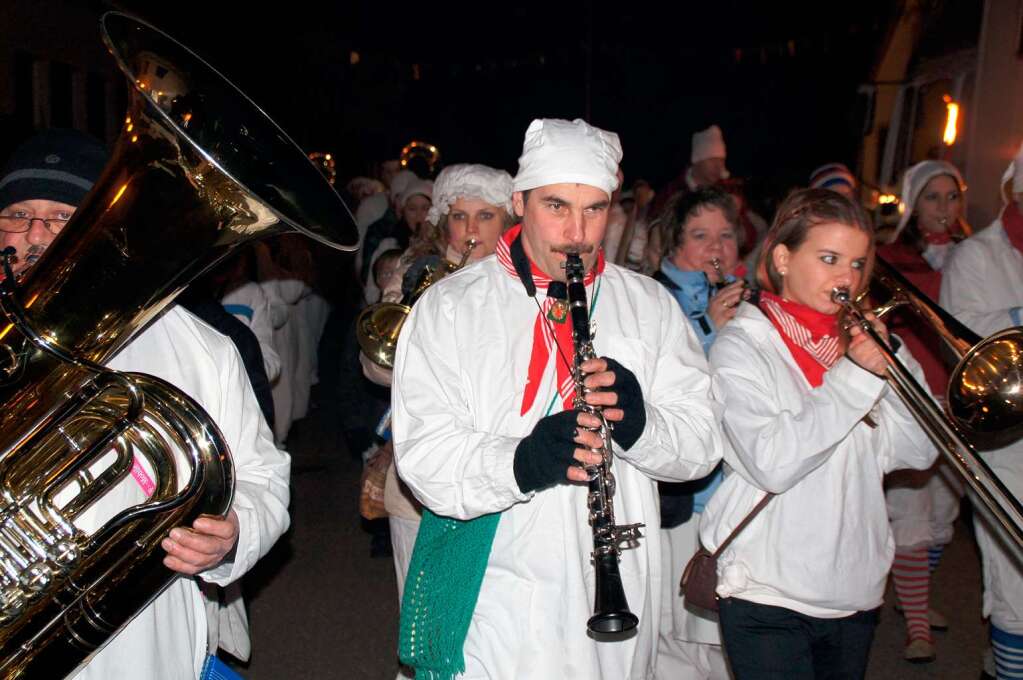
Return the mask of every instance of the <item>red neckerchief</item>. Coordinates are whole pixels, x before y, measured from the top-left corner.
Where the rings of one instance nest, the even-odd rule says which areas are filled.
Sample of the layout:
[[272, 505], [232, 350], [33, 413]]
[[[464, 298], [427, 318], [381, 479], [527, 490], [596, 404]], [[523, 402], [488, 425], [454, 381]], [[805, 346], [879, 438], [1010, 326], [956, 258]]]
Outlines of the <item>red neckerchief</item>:
[[[570, 357], [573, 344], [571, 320], [567, 316], [567, 306], [563, 305], [552, 313], [556, 301], [549, 297], [544, 300], [534, 322], [533, 343], [520, 414], [525, 415], [533, 405], [552, 351], [559, 347]], [[521, 279], [511, 256], [512, 245], [520, 236], [521, 224], [506, 231], [499, 240], [496, 250], [497, 260], [512, 278]], [[574, 385], [569, 364], [564, 361], [555, 361], [558, 391], [562, 398], [564, 409], [571, 409], [574, 395]], [[530, 260], [529, 264], [533, 284], [539, 289], [546, 290], [552, 279]], [[603, 273], [605, 264], [602, 248], [598, 253], [595, 271], [588, 272], [584, 280], [584, 285], [591, 285], [598, 273]], [[545, 323], [544, 316], [551, 322]]]
[[922, 235], [925, 242], [932, 245], [944, 245], [952, 242], [952, 236], [948, 231], [940, 232], [928, 232], [924, 231]]
[[822, 385], [824, 374], [840, 356], [840, 339], [838, 327], [838, 316], [824, 314], [798, 303], [784, 299], [767, 291], [761, 291], [760, 306], [778, 331], [796, 362], [813, 388]]
[[1016, 202], [1011, 202], [1005, 206], [1002, 215], [1002, 222], [1004, 230], [1013, 246], [1019, 251], [1023, 253], [1023, 217]]

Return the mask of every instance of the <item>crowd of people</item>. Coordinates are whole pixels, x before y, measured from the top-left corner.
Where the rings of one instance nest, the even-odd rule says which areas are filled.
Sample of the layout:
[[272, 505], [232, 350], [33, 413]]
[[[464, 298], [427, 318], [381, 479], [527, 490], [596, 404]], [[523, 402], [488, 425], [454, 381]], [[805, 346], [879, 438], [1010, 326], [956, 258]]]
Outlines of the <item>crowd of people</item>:
[[[516, 174], [477, 163], [416, 167], [390, 162], [337, 188], [351, 201], [361, 248], [338, 268], [323, 267], [316, 248], [294, 233], [244, 247], [194, 283], [171, 307], [108, 363], [111, 368], [157, 374], [199, 401], [222, 430], [234, 453], [237, 492], [225, 518], [205, 517], [164, 537], [165, 565], [182, 575], [85, 665], [78, 678], [195, 678], [230, 672], [216, 657], [218, 648], [243, 661], [250, 651], [238, 581], [288, 528], [289, 432], [313, 407], [334, 409], [352, 454], [383, 474], [379, 492], [387, 521], [369, 521], [373, 554], [393, 556], [401, 608], [398, 678], [639, 678], [862, 678], [889, 577], [906, 627], [905, 660], [925, 664], [939, 653], [933, 632], [951, 625], [930, 603], [930, 578], [951, 538], [965, 489], [886, 378], [890, 358], [860, 325], [849, 322], [848, 302], [871, 290], [872, 273], [889, 266], [982, 337], [1021, 323], [1023, 279], [1023, 153], [1005, 172], [1002, 216], [976, 233], [965, 219], [966, 180], [946, 160], [926, 159], [904, 170], [898, 220], [882, 220], [864, 210], [856, 177], [843, 163], [826, 162], [781, 201], [770, 223], [753, 210], [741, 182], [729, 176], [724, 132], [716, 125], [693, 134], [691, 164], [663, 188], [622, 175], [623, 144], [617, 135], [579, 120], [537, 119], [526, 129]], [[0, 233], [12, 276], [26, 276], [83, 200], [106, 162], [104, 145], [80, 133], [52, 129], [21, 145], [0, 173]], [[1023, 576], [1012, 546], [979, 512], [975, 518], [992, 644], [983, 663], [992, 678], [1023, 677]], [[636, 632], [609, 637], [586, 632], [596, 588], [591, 480], [610, 460], [616, 523], [646, 525], [639, 539], [614, 548]], [[881, 318], [864, 311], [866, 320], [940, 406], [951, 374], [938, 334], [906, 310]], [[595, 358], [581, 358], [564, 281], [567, 256], [581, 257]], [[715, 602], [710, 610], [687, 601], [678, 580], [700, 549], [716, 559]], [[1012, 493], [1023, 493], [1023, 465], [1014, 444], [982, 454]], [[371, 312], [403, 310], [390, 342], [368, 347], [363, 325]], [[102, 503], [130, 505], [146, 500], [147, 487], [134, 475]]]

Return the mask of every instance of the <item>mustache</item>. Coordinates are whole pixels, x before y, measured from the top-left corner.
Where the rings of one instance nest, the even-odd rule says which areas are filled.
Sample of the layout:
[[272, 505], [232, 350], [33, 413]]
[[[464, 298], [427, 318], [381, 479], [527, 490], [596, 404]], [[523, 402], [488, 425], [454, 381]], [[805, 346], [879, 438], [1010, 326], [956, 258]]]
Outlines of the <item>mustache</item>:
[[551, 245], [551, 251], [553, 252], [563, 254], [574, 254], [579, 255], [592, 253], [595, 249], [594, 244], [581, 244], [575, 245], [568, 244], [564, 245]]

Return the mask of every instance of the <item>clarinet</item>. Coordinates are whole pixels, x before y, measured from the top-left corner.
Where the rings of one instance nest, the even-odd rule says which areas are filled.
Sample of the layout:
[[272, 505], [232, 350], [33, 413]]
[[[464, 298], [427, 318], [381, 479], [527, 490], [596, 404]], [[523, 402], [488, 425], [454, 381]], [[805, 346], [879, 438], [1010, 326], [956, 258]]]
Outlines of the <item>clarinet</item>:
[[718, 258], [711, 258], [711, 264], [715, 271], [718, 277], [718, 281], [713, 284], [715, 291], [719, 291], [728, 285], [726, 278]]
[[587, 502], [594, 547], [591, 557], [595, 570], [594, 614], [588, 619], [587, 626], [592, 633], [605, 634], [623, 633], [635, 629], [639, 620], [629, 609], [621, 579], [619, 564], [622, 543], [633, 543], [641, 537], [639, 530], [644, 524], [616, 525], [613, 504], [615, 489], [615, 479], [610, 469], [613, 455], [611, 433], [612, 426], [604, 418], [601, 407], [587, 404], [584, 397], [590, 390], [584, 386], [584, 375], [580, 368], [582, 363], [597, 356], [593, 349], [584, 279], [584, 270], [580, 255], [570, 252], [565, 263], [569, 305], [573, 331], [574, 356], [572, 373], [575, 387], [574, 408], [597, 416], [602, 424], [593, 430], [602, 437], [602, 463], [587, 467], [589, 481]]

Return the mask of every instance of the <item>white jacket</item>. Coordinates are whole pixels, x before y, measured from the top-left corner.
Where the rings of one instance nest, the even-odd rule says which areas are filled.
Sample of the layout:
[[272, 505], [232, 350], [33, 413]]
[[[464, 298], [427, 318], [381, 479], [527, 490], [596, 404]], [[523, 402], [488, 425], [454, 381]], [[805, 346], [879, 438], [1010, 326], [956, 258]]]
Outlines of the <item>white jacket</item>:
[[996, 219], [992, 224], [954, 247], [947, 260], [943, 270], [940, 299], [940, 305], [977, 333], [985, 337], [1003, 329], [1023, 323], [1020, 314], [1023, 303], [1023, 256], [1010, 242], [1000, 219]]
[[[1020, 315], [1023, 303], [1023, 255], [1010, 243], [1001, 220], [997, 219], [991, 225], [957, 245], [947, 261], [943, 274], [940, 305], [977, 333], [985, 337], [1009, 327], [1021, 325]], [[984, 514], [978, 514], [975, 526], [981, 551], [984, 581], [983, 616], [990, 617], [993, 624], [1014, 634], [1023, 634], [1023, 579], [1019, 566], [1019, 552], [1000, 528], [995, 529]], [[1018, 497], [1023, 494], [1023, 440], [1019, 440], [1001, 449], [982, 451], [980, 455], [1010, 492]]]
[[[724, 428], [731, 445], [724, 457], [735, 473], [728, 476], [707, 505], [701, 521], [701, 541], [708, 550], [715, 550], [767, 491], [778, 494], [720, 556], [718, 595], [787, 608], [815, 617], [838, 617], [880, 606], [894, 551], [882, 486], [883, 474], [902, 467], [928, 468], [938, 454], [903, 404], [884, 381], [843, 357], [826, 373], [822, 386], [812, 389], [773, 324], [753, 305], [742, 304], [735, 318], [720, 332], [710, 352], [714, 395], [725, 405]], [[922, 371], [903, 345], [898, 354], [922, 383]], [[869, 413], [878, 426], [873, 428], [861, 420]]]
[[293, 420], [297, 420], [295, 398], [296, 393], [309, 387], [309, 378], [302, 366], [300, 324], [298, 307], [301, 299], [311, 292], [311, 288], [303, 281], [296, 279], [268, 279], [259, 283], [269, 299], [273, 326], [273, 345], [280, 358], [281, 365], [279, 378], [272, 386], [275, 421], [273, 428], [277, 442], [285, 442]]
[[[116, 370], [145, 372], [167, 380], [197, 400], [217, 424], [232, 450], [236, 484], [232, 507], [239, 518], [239, 535], [234, 559], [199, 575], [202, 580], [224, 586], [241, 578], [270, 548], [288, 527], [290, 457], [274, 447], [272, 435], [261, 413], [238, 354], [231, 341], [179, 307], [173, 307], [121, 351], [108, 365]], [[140, 678], [167, 680], [196, 680], [207, 652], [207, 625], [204, 601], [194, 578], [180, 576], [152, 603], [134, 618], [76, 677], [80, 680], [134, 680]], [[80, 524], [87, 531], [120, 509], [143, 502], [146, 496], [130, 475], [81, 517]]]
[[[492, 255], [432, 285], [413, 308], [399, 338], [392, 396], [394, 442], [398, 472], [423, 504], [440, 515], [468, 519], [495, 512], [502, 513], [465, 646], [466, 679], [578, 678], [588, 680], [647, 679], [656, 648], [661, 593], [659, 511], [655, 479], [684, 480], [705, 476], [723, 455], [718, 406], [709, 398], [709, 379], [701, 346], [675, 302], [656, 281], [609, 264], [600, 279], [593, 319], [597, 354], [614, 358], [635, 373], [645, 396], [647, 424], [642, 436], [629, 451], [615, 448], [616, 522], [623, 524], [645, 522], [648, 531], [636, 548], [623, 550], [621, 570], [629, 605], [640, 621], [637, 636], [618, 642], [595, 642], [585, 632], [593, 601], [592, 535], [587, 521], [586, 486], [563, 483], [536, 493], [523, 494], [512, 473], [515, 448], [545, 414], [554, 394], [554, 361], [562, 360], [553, 352], [532, 410], [519, 416], [538, 309], [517, 278], [508, 275]], [[570, 362], [574, 348], [563, 348]]]
[[274, 327], [269, 299], [261, 286], [257, 283], [249, 281], [227, 293], [221, 301], [225, 309], [248, 326], [258, 340], [263, 359], [267, 379], [272, 385], [281, 373], [281, 360], [273, 344]]

